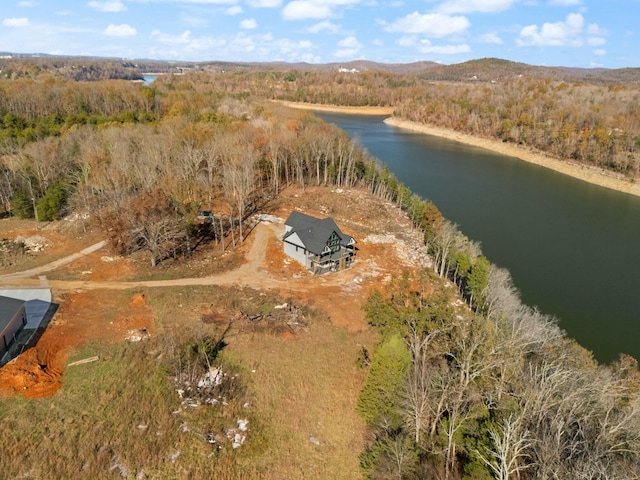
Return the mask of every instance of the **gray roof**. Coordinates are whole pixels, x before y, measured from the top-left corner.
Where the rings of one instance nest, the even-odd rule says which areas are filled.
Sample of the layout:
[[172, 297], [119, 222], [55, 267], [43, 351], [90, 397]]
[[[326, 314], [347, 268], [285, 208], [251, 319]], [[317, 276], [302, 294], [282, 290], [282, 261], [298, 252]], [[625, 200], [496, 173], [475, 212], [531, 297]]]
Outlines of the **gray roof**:
[[353, 240], [353, 238], [343, 233], [332, 218], [319, 219], [297, 211], [292, 211], [285, 224], [292, 229], [284, 235], [283, 241], [295, 232], [303, 243], [308, 251], [314, 254], [318, 255], [322, 253], [332, 233], [335, 232], [340, 238], [340, 242], [342, 246], [349, 245]]
[[0, 296], [0, 332], [3, 332], [15, 315], [24, 304], [25, 303], [23, 300], [2, 296]]
[[0, 290], [0, 297], [4, 296], [23, 301], [25, 304], [25, 310], [27, 318], [27, 323], [24, 329], [37, 329], [48, 310], [51, 305], [52, 299], [51, 289], [47, 288], [26, 288], [22, 289], [16, 288], [5, 288]]

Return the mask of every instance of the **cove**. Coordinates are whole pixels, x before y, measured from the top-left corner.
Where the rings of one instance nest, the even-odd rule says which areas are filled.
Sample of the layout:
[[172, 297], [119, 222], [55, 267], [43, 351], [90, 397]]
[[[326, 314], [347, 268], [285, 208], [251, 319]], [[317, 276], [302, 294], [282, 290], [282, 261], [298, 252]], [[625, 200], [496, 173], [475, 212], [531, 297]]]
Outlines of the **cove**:
[[483, 252], [492, 263], [509, 270], [524, 302], [556, 317], [561, 328], [594, 354], [598, 362], [607, 363], [626, 353], [640, 359], [640, 315], [638, 311], [640, 279], [640, 198], [593, 185], [524, 161], [446, 139], [400, 129], [383, 123], [384, 117], [314, 112], [317, 116], [340, 127], [378, 159], [387, 165], [397, 178], [422, 197], [433, 201], [448, 219], [458, 224], [460, 230], [471, 239], [481, 242]]

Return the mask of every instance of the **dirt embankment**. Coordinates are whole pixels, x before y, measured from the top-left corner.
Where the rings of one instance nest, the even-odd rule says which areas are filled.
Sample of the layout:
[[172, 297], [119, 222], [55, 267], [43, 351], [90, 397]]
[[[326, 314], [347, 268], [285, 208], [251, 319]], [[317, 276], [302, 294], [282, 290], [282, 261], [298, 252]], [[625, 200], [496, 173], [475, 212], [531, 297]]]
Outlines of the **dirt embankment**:
[[570, 176], [593, 184], [633, 195], [640, 196], [640, 184], [625, 179], [620, 176], [606, 170], [552, 158], [523, 147], [494, 140], [477, 137], [447, 129], [391, 117], [384, 121], [390, 125], [426, 134], [445, 138], [496, 152], [505, 155], [514, 157]]
[[309, 110], [330, 112], [363, 115], [389, 115], [393, 114], [393, 107], [363, 106], [358, 107], [350, 106], [341, 106], [322, 104], [315, 104], [296, 102], [279, 101], [279, 103], [291, 108]]

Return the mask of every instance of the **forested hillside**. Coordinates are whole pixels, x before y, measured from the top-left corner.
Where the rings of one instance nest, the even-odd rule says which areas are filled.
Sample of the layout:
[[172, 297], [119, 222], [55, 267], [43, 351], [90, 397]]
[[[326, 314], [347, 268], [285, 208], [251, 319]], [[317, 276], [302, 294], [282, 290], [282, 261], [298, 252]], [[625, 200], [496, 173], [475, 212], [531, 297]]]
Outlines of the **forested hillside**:
[[555, 80], [552, 76], [529, 76], [530, 69], [501, 70], [493, 76], [485, 69], [465, 65], [465, 81], [436, 81], [426, 74], [402, 75], [379, 71], [356, 73], [293, 71], [285, 72], [238, 72], [216, 75], [215, 82], [229, 91], [245, 92], [276, 99], [303, 102], [358, 106], [392, 106], [397, 117], [417, 122], [430, 124], [478, 136], [526, 146], [558, 159], [603, 168], [635, 180], [640, 173], [640, 87], [636, 84], [571, 82]]
[[[366, 308], [367, 319], [382, 339], [374, 352], [362, 352], [369, 379], [356, 407], [370, 427], [369, 449], [361, 455], [362, 473], [368, 478], [548, 478], [571, 479], [637, 478], [640, 470], [640, 378], [635, 360], [625, 356], [611, 366], [599, 366], [587, 351], [565, 336], [553, 320], [522, 304], [507, 272], [492, 266], [479, 247], [442, 216], [436, 206], [416, 196], [342, 132], [307, 113], [291, 111], [267, 100], [273, 98], [340, 104], [392, 105], [405, 117], [546, 148], [552, 153], [636, 175], [639, 129], [636, 88], [568, 84], [522, 78], [499, 84], [429, 84], [417, 77], [377, 72], [361, 74], [270, 72], [165, 76], [149, 87], [126, 81], [75, 82], [47, 77], [0, 81], [0, 200], [5, 213], [46, 221], [77, 214], [108, 237], [114, 250], [124, 255], [143, 251], [153, 266], [170, 257], [188, 257], [200, 240], [219, 242], [223, 250], [245, 240], [247, 218], [288, 185], [362, 188], [401, 207], [424, 236], [433, 267], [402, 273], [370, 296]], [[195, 220], [200, 210], [212, 211], [212, 222], [206, 229]]]
[[[241, 243], [244, 238], [243, 222], [267, 199], [291, 183], [349, 187], [360, 186], [392, 199], [398, 195], [398, 185], [386, 169], [355, 146], [345, 133], [308, 114], [295, 112], [247, 95], [226, 95], [209, 81], [199, 83], [185, 77], [174, 77], [176, 82], [151, 88], [124, 81], [78, 83], [53, 79], [4, 81], [0, 84], [1, 156], [0, 199], [5, 212], [42, 221], [53, 220], [70, 213], [89, 214], [104, 230], [118, 253], [129, 253], [141, 249], [149, 250], [152, 266], [164, 258], [189, 251], [204, 235], [224, 245]], [[213, 212], [214, 221], [204, 233], [195, 222], [196, 216], [202, 209]]]

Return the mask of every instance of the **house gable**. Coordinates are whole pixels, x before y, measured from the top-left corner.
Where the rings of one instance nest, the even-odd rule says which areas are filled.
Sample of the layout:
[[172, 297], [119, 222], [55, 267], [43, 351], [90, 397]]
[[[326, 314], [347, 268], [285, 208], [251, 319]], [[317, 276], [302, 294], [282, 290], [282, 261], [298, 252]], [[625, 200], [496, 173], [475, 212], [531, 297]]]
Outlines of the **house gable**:
[[[283, 238], [286, 253], [308, 267], [315, 271], [319, 266], [322, 270], [340, 268], [346, 268], [352, 261], [356, 250], [351, 246], [356, 242], [352, 237], [343, 233], [332, 218], [319, 219], [300, 212], [293, 211], [285, 223], [285, 232]], [[299, 253], [300, 246], [303, 250]]]

